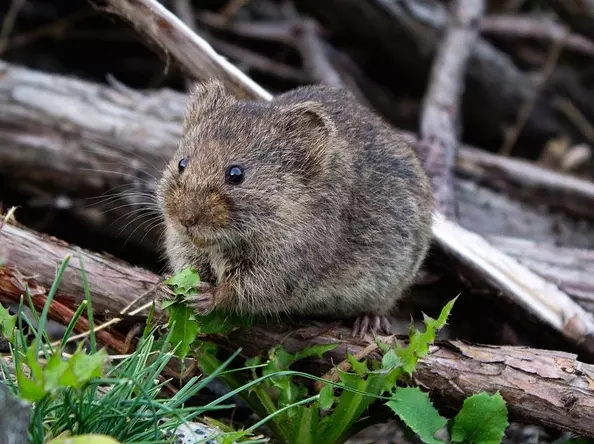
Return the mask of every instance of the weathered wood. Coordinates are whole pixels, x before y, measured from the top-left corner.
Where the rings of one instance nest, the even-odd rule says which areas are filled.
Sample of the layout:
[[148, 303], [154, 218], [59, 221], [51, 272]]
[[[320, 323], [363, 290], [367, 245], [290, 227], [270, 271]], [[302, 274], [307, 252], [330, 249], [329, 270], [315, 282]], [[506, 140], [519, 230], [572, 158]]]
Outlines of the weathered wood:
[[[577, 361], [576, 356], [566, 353], [518, 347], [475, 346], [456, 341], [442, 343], [432, 347], [428, 356], [422, 359], [414, 376], [414, 382], [432, 392], [442, 406], [457, 408], [464, 397], [479, 391], [501, 392], [513, 417], [532, 423], [540, 423], [572, 431], [585, 436], [594, 436], [594, 366]], [[65, 274], [56, 299], [74, 308], [83, 299], [78, 258], [83, 258], [92, 294], [93, 305], [98, 310], [108, 310], [113, 314], [145, 295], [144, 303], [156, 296], [145, 293], [161, 281], [160, 276], [108, 257], [90, 253], [62, 242], [6, 223], [0, 231], [1, 254], [5, 259], [0, 271], [0, 296], [5, 297], [15, 284], [21, 288], [26, 280], [33, 288], [48, 287], [55, 277], [56, 268], [66, 255], [73, 255]], [[242, 347], [246, 356], [263, 353], [280, 343], [292, 353], [315, 343], [339, 343], [338, 347], [320, 360], [313, 361], [307, 370], [314, 374], [321, 375], [343, 360], [347, 349], [352, 353], [358, 353], [370, 343], [353, 337], [349, 328], [315, 327], [311, 324], [293, 325], [288, 322], [281, 324], [256, 325], [247, 330], [238, 330], [227, 336], [207, 336], [223, 348], [234, 351], [238, 347]], [[378, 357], [377, 351], [369, 355], [370, 360]], [[56, 313], [50, 308], [49, 317], [57, 317]], [[383, 342], [390, 342], [392, 337], [382, 337]], [[157, 285], [156, 291], [163, 292], [163, 288]]]
[[[162, 297], [167, 294], [160, 284], [160, 276], [128, 264], [115, 258], [87, 251], [55, 238], [41, 235], [33, 231], [6, 223], [0, 230], [0, 255], [2, 262], [0, 268], [0, 294], [17, 300], [25, 291], [25, 285], [29, 286], [32, 296], [46, 295], [55, 279], [57, 268], [67, 255], [72, 257], [66, 270], [55, 298], [56, 301], [70, 307], [77, 307], [85, 299], [81, 270], [81, 259], [89, 282], [93, 306], [98, 313], [110, 313], [114, 315], [142, 295], [146, 295], [146, 302], [155, 297]], [[148, 310], [140, 313], [147, 314]]]
[[423, 101], [418, 146], [423, 156], [423, 165], [431, 179], [436, 209], [452, 220], [457, 220], [457, 213], [453, 181], [453, 172], [459, 147], [460, 109], [461, 101], [465, 87], [465, 74], [469, 57], [478, 37], [478, 23], [486, 8], [485, 0], [457, 0], [452, 2], [454, 11], [443, 40], [438, 49], [431, 69], [429, 85]]
[[[480, 391], [491, 393], [499, 391], [508, 404], [512, 419], [548, 425], [585, 436], [594, 436], [594, 366], [577, 361], [575, 355], [554, 351], [515, 347], [478, 346], [458, 341], [443, 341], [432, 347], [428, 356], [420, 360], [414, 378], [415, 383], [431, 392], [440, 405], [459, 408], [464, 398]], [[319, 334], [320, 328], [305, 327], [300, 329], [284, 326], [276, 329], [253, 327], [248, 332], [240, 331], [233, 333], [227, 338], [213, 337], [209, 338], [231, 351], [242, 346], [245, 356], [251, 356], [267, 350], [280, 342], [289, 352], [295, 352], [306, 346], [323, 343], [339, 343], [338, 347], [324, 356], [324, 360], [315, 360], [306, 370], [319, 375], [331, 369], [331, 365], [344, 361], [347, 349], [352, 354], [361, 352], [368, 343], [356, 343], [349, 339], [347, 330], [336, 330]], [[379, 358], [377, 353], [371, 353], [369, 359]]]

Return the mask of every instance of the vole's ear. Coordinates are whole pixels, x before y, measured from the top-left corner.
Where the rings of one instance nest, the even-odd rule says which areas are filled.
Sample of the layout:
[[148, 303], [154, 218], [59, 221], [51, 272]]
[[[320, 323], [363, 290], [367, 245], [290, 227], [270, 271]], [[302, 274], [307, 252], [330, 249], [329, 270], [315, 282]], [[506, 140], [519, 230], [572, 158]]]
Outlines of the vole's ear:
[[335, 135], [336, 129], [334, 123], [331, 118], [319, 102], [311, 101], [307, 101], [300, 103], [286, 106], [281, 108], [283, 130], [287, 132], [287, 136], [305, 137], [309, 138], [330, 137]]
[[220, 107], [233, 102], [234, 98], [226, 93], [223, 83], [217, 79], [211, 79], [201, 83], [196, 83], [190, 91], [185, 113], [183, 128], [185, 132], [197, 123], [209, 113]]

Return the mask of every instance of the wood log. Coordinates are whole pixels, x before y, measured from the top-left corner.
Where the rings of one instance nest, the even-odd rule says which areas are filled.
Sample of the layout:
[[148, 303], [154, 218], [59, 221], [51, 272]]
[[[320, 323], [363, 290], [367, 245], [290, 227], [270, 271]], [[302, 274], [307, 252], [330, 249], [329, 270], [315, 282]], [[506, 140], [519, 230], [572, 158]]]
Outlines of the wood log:
[[[85, 297], [81, 270], [81, 259], [89, 282], [93, 307], [98, 313], [116, 315], [130, 303], [143, 294], [148, 299], [166, 297], [167, 293], [160, 284], [161, 278], [153, 273], [130, 265], [116, 258], [87, 251], [50, 236], [45, 236], [25, 228], [6, 223], [0, 229], [0, 255], [2, 262], [0, 269], [0, 294], [17, 301], [24, 292], [27, 284], [33, 297], [47, 294], [56, 276], [57, 268], [67, 255], [72, 257], [66, 270], [55, 298], [57, 302], [69, 307], [76, 307], [81, 304]], [[147, 314], [149, 310], [142, 310], [141, 314]]]
[[[575, 432], [584, 436], [594, 436], [594, 366], [577, 361], [573, 354], [520, 347], [502, 347], [473, 345], [458, 341], [437, 343], [420, 363], [412, 381], [433, 393], [441, 406], [458, 409], [463, 398], [479, 391], [495, 392], [499, 390], [506, 401], [512, 418], [532, 423], [540, 423]], [[56, 268], [67, 254], [73, 257], [64, 276], [56, 299], [74, 309], [82, 300], [79, 259], [83, 257], [95, 310], [107, 310], [115, 314], [136, 301], [145, 301], [164, 295], [160, 276], [109, 257], [91, 253], [65, 243], [10, 224], [5, 224], [0, 230], [0, 254], [4, 259], [0, 272], [0, 298], [13, 300], [21, 294], [25, 280], [34, 289], [48, 288], [54, 279]], [[231, 351], [242, 346], [245, 357], [262, 353], [281, 343], [292, 353], [315, 343], [339, 343], [338, 348], [324, 356], [324, 360], [313, 360], [307, 371], [319, 375], [326, 373], [331, 367], [344, 359], [345, 351], [356, 354], [369, 345], [368, 341], [351, 337], [349, 328], [321, 328], [310, 323], [293, 325], [286, 323], [253, 326], [247, 331], [238, 330], [227, 336], [207, 336], [206, 338]], [[50, 318], [61, 319], [51, 306], [49, 313]], [[377, 351], [369, 354], [368, 359], [378, 358]], [[390, 342], [394, 337], [382, 337], [383, 342]], [[147, 294], [153, 287], [158, 294]]]
[[485, 0], [459, 0], [452, 2], [454, 11], [443, 40], [438, 49], [430, 71], [430, 81], [423, 102], [423, 108], [421, 113], [418, 149], [422, 153], [423, 165], [431, 180], [435, 204], [435, 208], [450, 219], [456, 221], [458, 217], [454, 192], [453, 177], [459, 143], [459, 120], [461, 100], [465, 85], [464, 81], [469, 57], [478, 37], [478, 23], [486, 8]]

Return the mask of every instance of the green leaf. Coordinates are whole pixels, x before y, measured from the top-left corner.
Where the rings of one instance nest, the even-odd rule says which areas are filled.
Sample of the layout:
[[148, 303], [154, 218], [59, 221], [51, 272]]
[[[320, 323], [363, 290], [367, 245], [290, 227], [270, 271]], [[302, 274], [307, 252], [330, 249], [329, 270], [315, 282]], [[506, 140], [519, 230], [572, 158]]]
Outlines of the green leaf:
[[367, 365], [367, 363], [365, 359], [362, 360], [364, 361], [359, 361], [352, 355], [348, 353], [347, 354], [347, 359], [353, 368], [353, 369], [358, 375], [362, 377], [369, 373], [369, 369]]
[[499, 443], [503, 440], [504, 433], [508, 425], [506, 402], [498, 392], [492, 395], [483, 392], [466, 398], [462, 408], [453, 421], [452, 434], [451, 438], [452, 442], [477, 443]]
[[216, 310], [205, 316], [195, 316], [199, 327], [199, 333], [204, 334], [226, 334], [239, 327], [249, 327], [251, 324], [248, 318], [240, 316], [234, 313], [225, 312], [220, 310]]
[[195, 269], [191, 267], [187, 267], [164, 281], [164, 284], [169, 285], [172, 289], [176, 295], [183, 295], [187, 294], [197, 286], [200, 281], [200, 277], [198, 273]]
[[303, 349], [295, 354], [294, 362], [308, 357], [316, 356], [321, 358], [323, 354], [336, 348], [339, 344], [317, 344]]
[[402, 366], [402, 362], [396, 354], [395, 349], [389, 349], [385, 354], [382, 359], [382, 369], [389, 370]]
[[[331, 414], [325, 416], [320, 423], [321, 427], [318, 433], [318, 438], [315, 442], [333, 443], [344, 442], [353, 431], [352, 426], [358, 420], [361, 415], [375, 400], [383, 384], [383, 375], [374, 373], [369, 373], [365, 379], [356, 374], [339, 370], [338, 374], [345, 388], [339, 396], [333, 411]], [[366, 394], [354, 392], [356, 391], [366, 393]], [[353, 389], [353, 391], [347, 389]]]
[[30, 379], [26, 377], [21, 367], [20, 366], [16, 368], [17, 378], [17, 382], [19, 390], [19, 396], [26, 400], [33, 402], [36, 402], [40, 400], [44, 397], [46, 393], [41, 382]]
[[105, 350], [101, 349], [97, 353], [91, 354], [85, 354], [82, 350], [78, 350], [68, 361], [68, 364], [71, 369], [73, 374], [76, 379], [76, 384], [72, 387], [81, 387], [93, 378], [100, 378], [103, 373], [103, 367], [108, 360], [108, 356]]
[[435, 439], [434, 435], [447, 424], [447, 420], [440, 415], [433, 405], [427, 394], [423, 392], [417, 387], [399, 387], [394, 392], [391, 400], [385, 404], [392, 409], [408, 427], [412, 430], [427, 444], [437, 444], [445, 441]]
[[318, 409], [310, 407], [300, 406], [300, 407], [293, 409], [295, 414], [291, 419], [292, 433], [286, 438], [290, 438], [290, 442], [302, 444], [312, 444], [320, 442], [317, 438], [317, 434], [319, 421], [319, 416]]
[[334, 402], [334, 387], [330, 384], [326, 384], [322, 389], [319, 394], [319, 401], [321, 409], [326, 410], [330, 409]]
[[9, 311], [0, 304], [0, 333], [5, 337], [12, 343], [14, 339], [14, 332], [16, 325], [16, 316], [10, 315]]
[[[61, 359], [59, 352], [57, 352], [52, 354], [45, 368], [45, 389], [51, 393], [55, 393], [61, 385], [61, 380], [65, 372], [67, 371], [69, 366], [67, 362]], [[75, 381], [73, 377], [73, 384]]]
[[394, 349], [396, 354], [401, 361], [404, 372], [410, 375], [414, 372], [418, 359], [424, 356], [428, 353], [430, 344], [432, 344], [435, 339], [437, 331], [445, 326], [448, 317], [457, 297], [447, 303], [442, 310], [437, 320], [436, 320], [424, 314], [424, 321], [426, 328], [423, 333], [415, 329], [411, 322], [409, 337], [409, 342], [407, 347], [403, 347], [401, 344], [397, 343]]
[[175, 348], [175, 355], [182, 360], [186, 357], [190, 349], [190, 346], [196, 338], [199, 330], [199, 326], [195, 318], [193, 310], [185, 305], [179, 302], [169, 307], [169, 325], [171, 329], [170, 342]]

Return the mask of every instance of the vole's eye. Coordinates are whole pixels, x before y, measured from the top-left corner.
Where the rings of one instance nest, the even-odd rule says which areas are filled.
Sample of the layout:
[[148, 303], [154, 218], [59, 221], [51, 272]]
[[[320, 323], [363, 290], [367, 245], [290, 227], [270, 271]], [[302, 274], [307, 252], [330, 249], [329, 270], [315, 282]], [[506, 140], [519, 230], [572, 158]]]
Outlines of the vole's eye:
[[240, 184], [244, 179], [244, 171], [242, 166], [236, 165], [232, 165], [227, 168], [226, 175], [226, 181], [231, 184], [236, 185]]
[[184, 158], [180, 160], [178, 164], [178, 169], [179, 173], [182, 173], [184, 171], [188, 164], [188, 159], [186, 158]]

